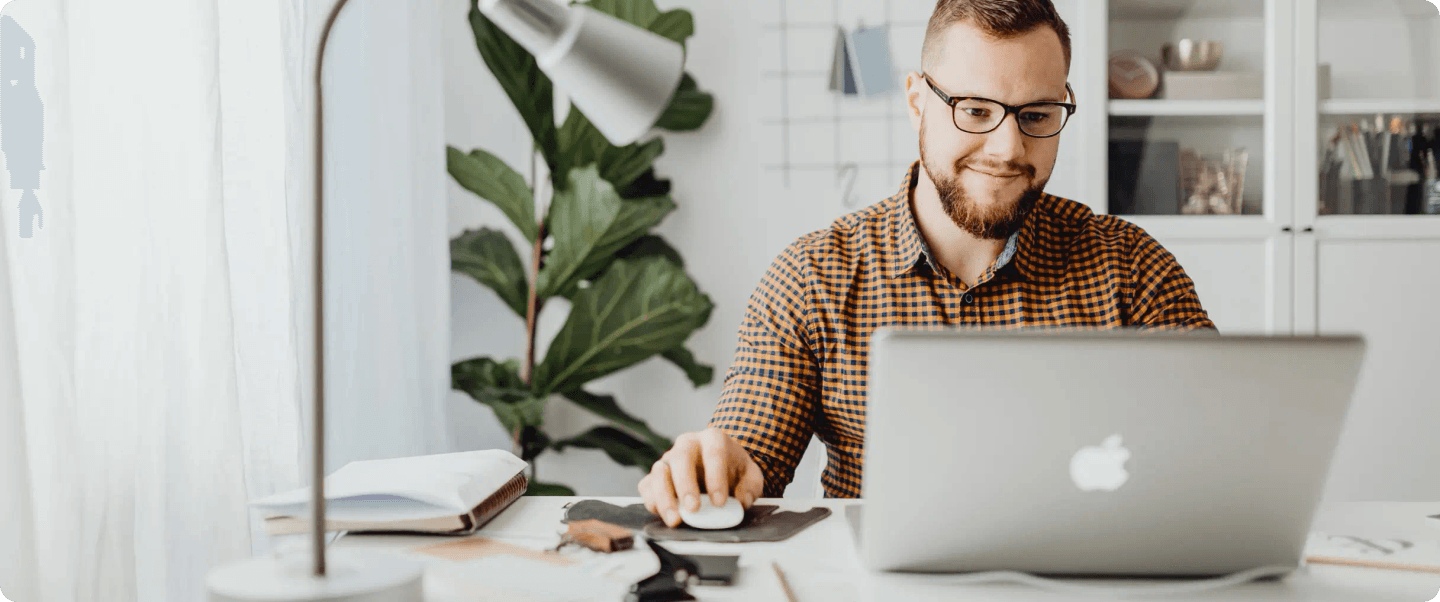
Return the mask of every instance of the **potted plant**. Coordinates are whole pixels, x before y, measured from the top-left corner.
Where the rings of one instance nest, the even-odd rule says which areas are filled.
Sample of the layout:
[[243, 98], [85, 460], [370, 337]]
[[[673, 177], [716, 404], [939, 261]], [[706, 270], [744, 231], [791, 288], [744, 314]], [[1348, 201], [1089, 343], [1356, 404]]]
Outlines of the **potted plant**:
[[[522, 357], [499, 360], [488, 357], [470, 358], [452, 365], [452, 386], [491, 408], [511, 436], [516, 452], [531, 465], [530, 495], [574, 495], [567, 486], [536, 481], [536, 458], [548, 449], [598, 448], [619, 464], [648, 468], [672, 443], [623, 409], [614, 397], [585, 391], [585, 384], [659, 355], [679, 367], [697, 388], [711, 382], [714, 368], [699, 363], [683, 343], [708, 320], [713, 306], [686, 272], [680, 254], [661, 237], [648, 232], [675, 208], [668, 181], [657, 178], [652, 164], [665, 148], [658, 137], [621, 147], [614, 146], [572, 105], [562, 125], [554, 121], [552, 85], [531, 55], [482, 15], [473, 0], [468, 17], [481, 55], [533, 135], [534, 152], [547, 162], [553, 195], [547, 209], [537, 215], [534, 190], [522, 175], [485, 150], [465, 152], [447, 146], [448, 172], [461, 186], [497, 206], [524, 236], [529, 256], [523, 259], [505, 233], [490, 228], [470, 229], [451, 241], [452, 268], [490, 288], [527, 326], [526, 348]], [[694, 33], [693, 15], [682, 9], [661, 12], [651, 0], [593, 0], [585, 4], [683, 44]], [[699, 129], [713, 110], [713, 99], [687, 73], [656, 127], [672, 132]], [[543, 410], [550, 399], [564, 399], [610, 422], [576, 436], [554, 441], [543, 429]], [[537, 315], [556, 297], [570, 301], [570, 314], [542, 358], [535, 358]]]

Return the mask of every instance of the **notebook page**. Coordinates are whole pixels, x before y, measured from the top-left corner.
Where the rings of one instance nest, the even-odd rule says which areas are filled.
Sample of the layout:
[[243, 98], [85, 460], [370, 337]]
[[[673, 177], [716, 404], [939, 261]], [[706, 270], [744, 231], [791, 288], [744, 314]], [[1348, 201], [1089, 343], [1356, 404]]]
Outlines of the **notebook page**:
[[1370, 538], [1339, 534], [1316, 533], [1310, 533], [1304, 552], [1306, 557], [1318, 557], [1432, 568], [1440, 572], [1440, 541]]

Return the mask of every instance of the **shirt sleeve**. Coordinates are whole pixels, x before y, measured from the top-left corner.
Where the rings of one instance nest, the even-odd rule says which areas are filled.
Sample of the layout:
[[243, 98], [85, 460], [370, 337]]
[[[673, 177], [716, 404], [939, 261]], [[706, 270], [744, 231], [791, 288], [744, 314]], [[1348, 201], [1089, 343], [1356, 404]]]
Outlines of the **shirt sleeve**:
[[1215, 324], [1210, 320], [1199, 299], [1192, 281], [1171, 253], [1145, 231], [1139, 230], [1132, 258], [1133, 291], [1130, 302], [1131, 325], [1144, 328], [1191, 330], [1216, 330]]
[[819, 398], [819, 374], [813, 327], [812, 301], [808, 293], [808, 270], [803, 251], [792, 245], [774, 261], [753, 293], [738, 332], [736, 357], [725, 378], [719, 402], [709, 424], [723, 431], [742, 445], [761, 469], [765, 480], [764, 497], [779, 497], [793, 478], [795, 469], [812, 437]]

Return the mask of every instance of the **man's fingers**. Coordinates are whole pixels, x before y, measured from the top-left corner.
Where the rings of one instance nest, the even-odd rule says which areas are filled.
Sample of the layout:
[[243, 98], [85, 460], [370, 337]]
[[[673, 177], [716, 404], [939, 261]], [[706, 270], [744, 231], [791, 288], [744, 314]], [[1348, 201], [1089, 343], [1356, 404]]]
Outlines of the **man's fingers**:
[[677, 438], [674, 445], [653, 465], [650, 473], [641, 482], [639, 488], [647, 510], [660, 516], [667, 526], [676, 527], [682, 522], [679, 513], [683, 511], [698, 511], [701, 506], [701, 488], [710, 495], [710, 503], [720, 507], [732, 496], [747, 509], [763, 494], [764, 478], [748, 453], [722, 431], [711, 429], [698, 433], [687, 433]]
[[728, 442], [721, 436], [717, 438], [707, 436], [702, 444], [702, 461], [706, 491], [709, 495], [714, 506], [719, 507], [723, 505], [730, 493], [733, 473], [732, 463], [725, 453], [724, 444]]
[[660, 516], [667, 526], [674, 527], [679, 525], [680, 521], [677, 504], [677, 500], [672, 483], [672, 478], [668, 463], [663, 459], [656, 464], [652, 473], [654, 480], [651, 486], [650, 496], [654, 501], [655, 508], [654, 513]]
[[757, 465], [751, 460], [747, 459], [738, 480], [735, 492], [736, 497], [746, 509], [750, 508], [758, 498], [763, 495], [764, 485], [764, 478]]
[[699, 498], [699, 484], [697, 472], [697, 465], [700, 459], [698, 446], [692, 438], [682, 435], [681, 440], [677, 442], [674, 448], [666, 454], [664, 460], [667, 464], [672, 477], [673, 489], [682, 507], [689, 511], [697, 511], [700, 505]]
[[651, 492], [653, 488], [654, 479], [652, 475], [648, 475], [642, 479], [638, 485], [638, 491], [641, 496], [645, 509], [652, 514], [658, 514], [655, 503], [654, 496]]

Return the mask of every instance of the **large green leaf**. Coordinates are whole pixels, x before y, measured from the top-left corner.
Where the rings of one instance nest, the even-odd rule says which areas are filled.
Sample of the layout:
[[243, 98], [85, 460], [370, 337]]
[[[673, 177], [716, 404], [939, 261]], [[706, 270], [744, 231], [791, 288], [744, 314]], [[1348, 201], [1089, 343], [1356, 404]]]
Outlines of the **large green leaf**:
[[[660, 236], [651, 234], [641, 237], [617, 253], [617, 257], [633, 259], [656, 256], [665, 258], [680, 267], [684, 267], [684, 261], [679, 252]], [[714, 367], [697, 362], [690, 351], [682, 346], [665, 351], [662, 356], [668, 361], [681, 369], [694, 386], [699, 387], [709, 384], [713, 380]]]
[[538, 276], [537, 293], [541, 299], [557, 296], [571, 297], [580, 280], [592, 277], [613, 261], [616, 253], [643, 235], [675, 207], [667, 196], [638, 199], [621, 199], [609, 182], [601, 179], [593, 166], [571, 171], [569, 188], [556, 192], [548, 218], [555, 244]]
[[655, 127], [671, 131], [691, 131], [699, 129], [706, 122], [713, 111], [714, 103], [713, 95], [700, 91], [694, 79], [686, 73], [667, 107], [657, 122]]
[[481, 13], [475, 0], [471, 0], [469, 19], [478, 49], [484, 62], [495, 77], [528, 127], [537, 146], [548, 160], [556, 154], [556, 136], [553, 111], [553, 87], [551, 81], [539, 68], [535, 58]]
[[450, 242], [452, 270], [469, 275], [482, 284], [490, 288], [521, 318], [527, 316], [528, 288], [525, 269], [518, 254], [503, 232], [487, 228], [468, 230]]
[[466, 392], [477, 401], [490, 407], [507, 432], [515, 432], [526, 427], [535, 427], [541, 425], [547, 395], [532, 395], [519, 375], [519, 362], [513, 359], [501, 363], [487, 357], [468, 359], [452, 365], [452, 388]]
[[661, 13], [652, 0], [592, 0], [586, 5], [598, 11], [621, 19], [643, 28], [648, 29], [650, 25]]
[[666, 258], [680, 267], [684, 267], [684, 260], [680, 253], [659, 235], [648, 234], [639, 238], [616, 253], [617, 257], [621, 258], [638, 259], [643, 257], [658, 256]]
[[625, 190], [621, 192], [623, 198], [640, 198], [669, 195], [672, 188], [671, 181], [657, 178], [653, 166], [638, 178]]
[[570, 316], [550, 345], [545, 358], [536, 368], [532, 388], [536, 395], [577, 389], [585, 383], [635, 364], [679, 345], [708, 320], [713, 305], [682, 269], [664, 258], [651, 257], [638, 260], [616, 260], [590, 287], [580, 290], [573, 296]]
[[504, 214], [525, 236], [527, 240], [533, 243], [537, 235], [538, 227], [535, 215], [533, 194], [523, 177], [497, 157], [483, 150], [475, 149], [468, 155], [453, 147], [447, 146], [447, 170], [461, 186], [496, 205]]
[[568, 177], [572, 169], [599, 162], [601, 156], [611, 145], [580, 110], [572, 105], [558, 134], [558, 151], [555, 159], [556, 171], [551, 175], [555, 190], [565, 190], [569, 185]]
[[525, 495], [530, 496], [575, 496], [575, 491], [569, 487], [561, 484], [545, 483], [530, 481], [528, 485]]
[[557, 191], [565, 190], [570, 186], [569, 175], [575, 169], [598, 163], [601, 177], [610, 182], [617, 191], [624, 192], [642, 175], [651, 169], [653, 162], [664, 150], [663, 140], [657, 138], [620, 147], [613, 146], [576, 107], [572, 106], [559, 132], [559, 149], [555, 162], [559, 169], [551, 176]]
[[614, 461], [623, 465], [640, 467], [648, 470], [663, 455], [663, 451], [658, 452], [649, 445], [618, 429], [600, 425], [580, 435], [555, 442], [551, 447], [559, 452], [568, 447], [573, 447], [602, 450]]
[[713, 378], [714, 368], [708, 365], [700, 364], [689, 350], [682, 345], [665, 351], [662, 356], [668, 361], [682, 369], [695, 387], [700, 387], [710, 383]]
[[694, 34], [695, 27], [693, 16], [689, 11], [682, 9], [674, 9], [660, 14], [646, 27], [651, 31], [672, 40], [683, 44], [686, 40]]
[[602, 177], [613, 185], [617, 191], [624, 191], [638, 178], [650, 169], [655, 160], [664, 150], [663, 139], [653, 138], [647, 141], [633, 144], [622, 147], [608, 146], [600, 156], [599, 161]]
[[643, 439], [652, 447], [663, 452], [671, 446], [672, 442], [652, 430], [646, 422], [627, 413], [620, 407], [613, 396], [593, 394], [582, 389], [576, 389], [562, 394], [577, 405], [599, 416], [622, 426]]

